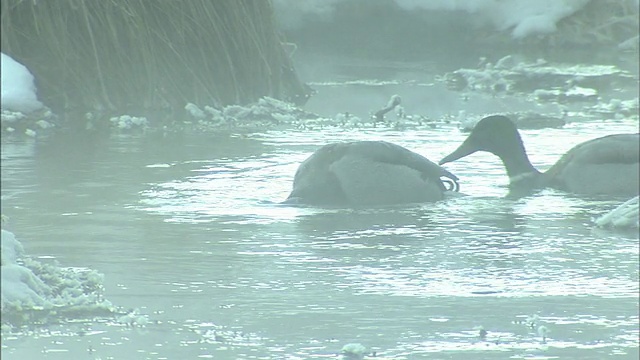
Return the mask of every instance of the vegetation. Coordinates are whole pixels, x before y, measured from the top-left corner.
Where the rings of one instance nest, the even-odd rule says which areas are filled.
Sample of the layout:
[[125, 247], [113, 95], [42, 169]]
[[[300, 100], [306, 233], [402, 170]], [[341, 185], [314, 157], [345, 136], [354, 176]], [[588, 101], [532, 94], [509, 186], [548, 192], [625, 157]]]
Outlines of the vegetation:
[[40, 99], [55, 110], [86, 109], [132, 111], [183, 108], [187, 102], [213, 105], [245, 104], [266, 96], [300, 103], [306, 100], [306, 88], [297, 77], [277, 31], [270, 2], [250, 0], [192, 0], [186, 1], [164, 0], [64, 0], [48, 1], [26, 0], [2, 0], [1, 50], [28, 67], [36, 76]]

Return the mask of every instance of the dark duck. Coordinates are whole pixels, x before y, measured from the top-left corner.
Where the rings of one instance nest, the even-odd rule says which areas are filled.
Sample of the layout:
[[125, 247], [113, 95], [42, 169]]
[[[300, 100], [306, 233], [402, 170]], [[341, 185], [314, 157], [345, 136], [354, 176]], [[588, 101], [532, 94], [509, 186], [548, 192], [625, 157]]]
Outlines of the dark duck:
[[640, 134], [618, 134], [601, 137], [578, 144], [561, 157], [554, 165], [545, 172], [538, 171], [531, 163], [526, 153], [522, 139], [514, 123], [506, 116], [494, 115], [482, 119], [474, 128], [466, 140], [454, 151], [439, 162], [440, 165], [454, 161], [479, 151], [489, 152], [499, 157], [502, 161], [510, 180], [510, 189], [512, 194], [523, 195], [539, 189], [549, 187], [576, 194], [593, 195], [599, 194], [614, 195], [637, 195], [639, 191], [639, 182]]
[[285, 203], [325, 206], [367, 206], [430, 202], [442, 200], [448, 191], [457, 191], [459, 187], [457, 177], [425, 157], [398, 145], [383, 141], [357, 141], [351, 142], [328, 144], [317, 150], [299, 166], [294, 178], [293, 189]]

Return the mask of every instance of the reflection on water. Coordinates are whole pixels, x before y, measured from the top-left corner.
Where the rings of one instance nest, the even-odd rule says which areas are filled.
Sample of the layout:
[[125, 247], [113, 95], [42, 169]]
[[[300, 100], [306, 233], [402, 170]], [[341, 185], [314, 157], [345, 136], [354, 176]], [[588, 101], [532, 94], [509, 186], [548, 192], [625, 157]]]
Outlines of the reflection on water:
[[[638, 235], [594, 230], [591, 219], [607, 211], [624, 199], [577, 198], [550, 189], [522, 199], [505, 199], [507, 179], [497, 157], [477, 153], [446, 167], [459, 176], [465, 195], [437, 203], [367, 209], [320, 209], [279, 205], [288, 194], [297, 165], [323, 143], [343, 140], [380, 139], [395, 142], [437, 161], [467, 136], [452, 127], [408, 132], [375, 129], [352, 131], [326, 129], [309, 132], [270, 132], [240, 137], [188, 135], [177, 139], [116, 137], [74, 144], [55, 138], [36, 142], [2, 139], [2, 212], [11, 217], [10, 228], [33, 256], [53, 256], [61, 265], [91, 268], [105, 274], [106, 297], [114, 304], [146, 314], [151, 322], [141, 329], [102, 319], [46, 325], [34, 329], [16, 329], [3, 335], [2, 353], [15, 358], [145, 358], [334, 358], [345, 343], [358, 342], [388, 358], [468, 358], [601, 358], [617, 355], [624, 359], [638, 357]], [[634, 131], [635, 125], [621, 122], [604, 124], [575, 124], [563, 129], [526, 131], [523, 136], [534, 164], [544, 171], [575, 143], [610, 133]], [[479, 325], [489, 332], [481, 339]]]

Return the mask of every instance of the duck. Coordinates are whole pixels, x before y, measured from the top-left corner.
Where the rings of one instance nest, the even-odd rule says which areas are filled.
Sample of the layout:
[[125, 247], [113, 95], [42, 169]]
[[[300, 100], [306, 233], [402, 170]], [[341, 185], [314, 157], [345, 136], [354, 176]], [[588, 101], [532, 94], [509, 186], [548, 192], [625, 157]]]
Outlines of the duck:
[[385, 121], [384, 120], [384, 115], [391, 111], [397, 107], [402, 103], [401, 97], [399, 95], [395, 94], [390, 97], [390, 98], [386, 106], [382, 108], [373, 114], [374, 123], [381, 122]]
[[423, 156], [396, 144], [384, 141], [353, 141], [323, 145], [299, 165], [294, 177], [293, 188], [284, 203], [318, 206], [354, 207], [432, 202], [444, 199], [448, 192], [458, 192], [460, 187], [457, 176]]
[[516, 126], [508, 117], [500, 115], [491, 115], [480, 120], [463, 143], [454, 151], [440, 160], [439, 165], [449, 163], [479, 151], [490, 152], [501, 159], [509, 178], [510, 195], [524, 195], [543, 188], [552, 188], [579, 195], [597, 195], [630, 196], [637, 195], [640, 190], [639, 178], [640, 174], [639, 162], [640, 154], [640, 134], [614, 134], [586, 141], [575, 146], [566, 153], [550, 168], [545, 172], [541, 172], [532, 165], [528, 157], [520, 134]]

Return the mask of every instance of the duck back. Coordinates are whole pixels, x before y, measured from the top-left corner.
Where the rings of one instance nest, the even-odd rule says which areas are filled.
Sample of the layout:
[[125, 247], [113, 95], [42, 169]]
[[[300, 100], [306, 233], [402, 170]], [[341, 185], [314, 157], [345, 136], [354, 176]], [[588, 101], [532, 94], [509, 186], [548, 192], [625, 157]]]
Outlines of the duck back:
[[570, 150], [553, 166], [543, 175], [549, 186], [574, 193], [587, 194], [634, 195], [640, 191], [640, 134], [616, 134], [595, 139], [579, 144]]
[[383, 205], [435, 201], [443, 199], [447, 188], [440, 177], [449, 179], [448, 183], [455, 184], [457, 190], [457, 177], [433, 162], [422, 156], [398, 145], [382, 141], [358, 141], [325, 145], [319, 149], [303, 162], [298, 169], [294, 178], [293, 190], [286, 201], [314, 205], [334, 205], [338, 206], [351, 205]]

